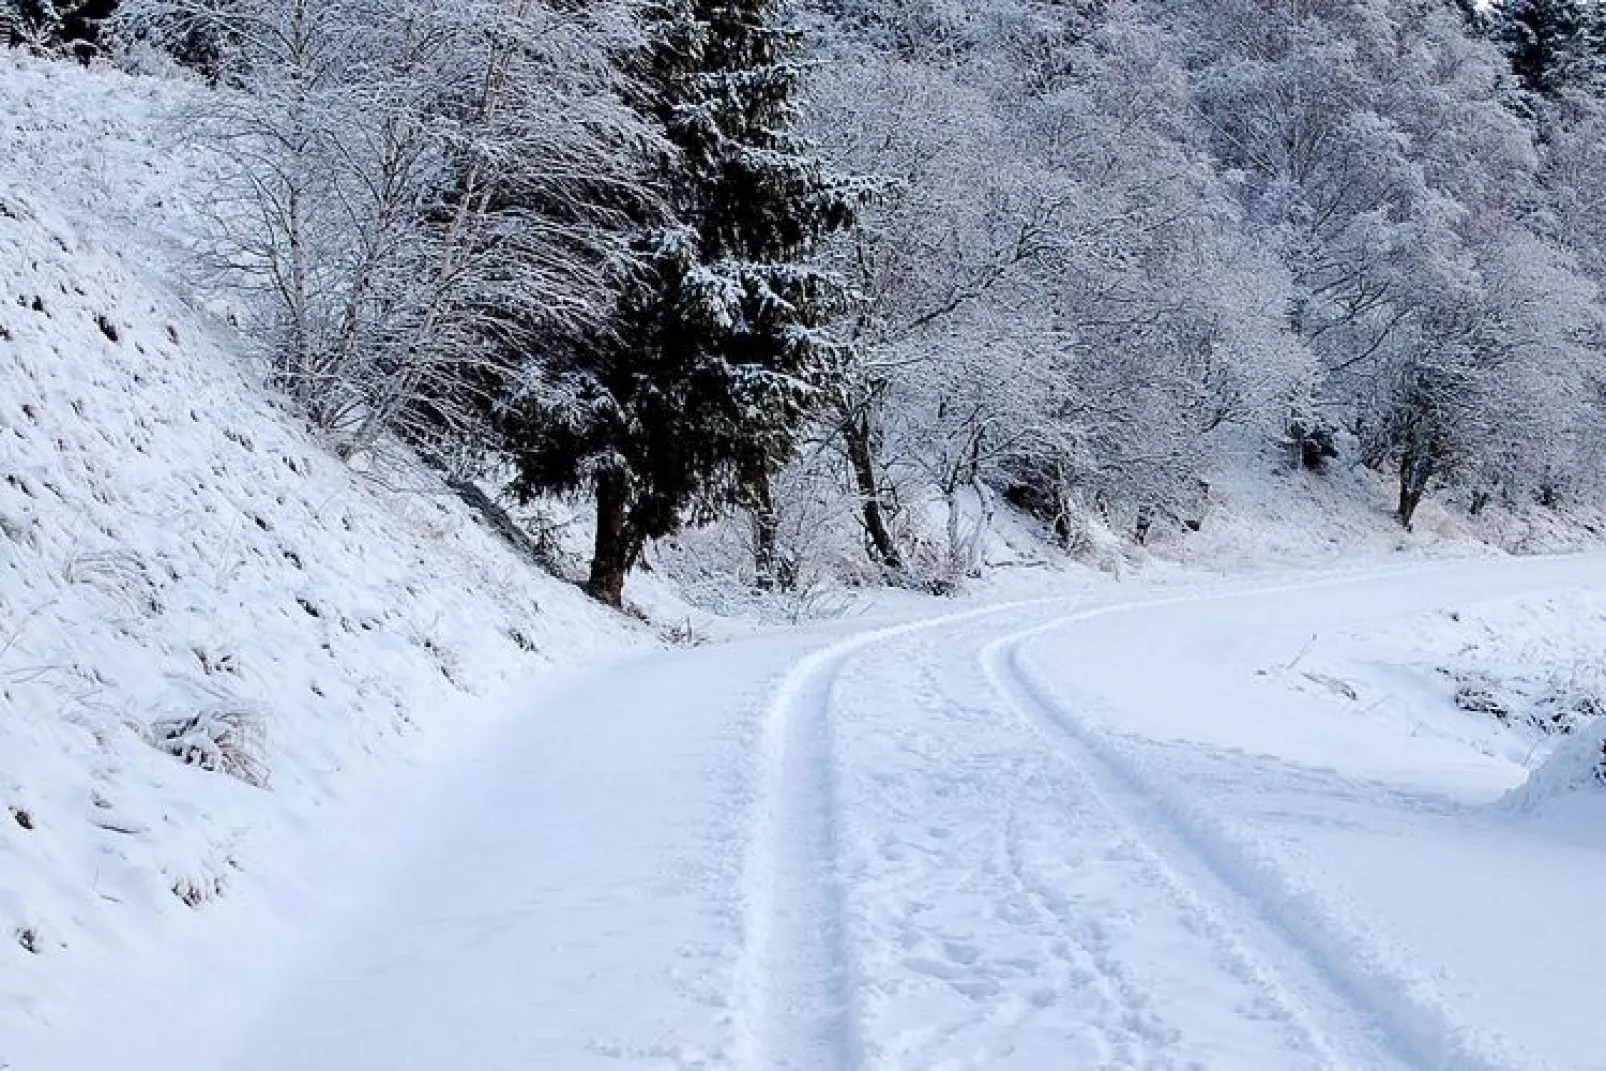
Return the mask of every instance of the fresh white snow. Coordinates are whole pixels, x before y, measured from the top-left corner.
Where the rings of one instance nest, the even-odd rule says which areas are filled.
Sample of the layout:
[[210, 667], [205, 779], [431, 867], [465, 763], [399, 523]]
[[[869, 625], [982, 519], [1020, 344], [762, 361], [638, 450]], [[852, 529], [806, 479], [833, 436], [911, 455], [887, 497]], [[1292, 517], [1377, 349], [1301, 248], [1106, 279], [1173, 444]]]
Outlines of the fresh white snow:
[[1247, 582], [1115, 585], [874, 628], [840, 625], [643, 658], [578, 675], [361, 818], [362, 839], [331, 829], [323, 866], [250, 905], [217, 904], [208, 936], [185, 954], [206, 973], [172, 967], [108, 989], [9, 1054], [14, 1067], [266, 1069], [497, 1068], [1585, 1068], [1606, 1041], [1597, 1016], [1606, 928], [1585, 906], [1606, 875], [1606, 794], [1573, 794], [1564, 809], [1513, 809], [1502, 797], [1527, 774], [1520, 762], [1473, 746], [1451, 727], [1478, 715], [1397, 697], [1419, 717], [1297, 686], [1284, 670], [1316, 636], [1355, 634], [1421, 616], [1606, 588], [1606, 558], [1585, 556], [1393, 566]]
[[[1606, 921], [1594, 907], [1606, 879], [1606, 793], [1594, 779], [1602, 722], [1563, 737], [1542, 730], [1604, 698], [1606, 557], [1422, 559], [1475, 544], [1435, 502], [1409, 538], [1329, 481], [1294, 476], [1239, 513], [1214, 517], [1186, 554], [1255, 574], [1149, 568], [1123, 580], [1058, 569], [1026, 526], [1004, 517], [990, 553], [1016, 566], [965, 602], [879, 595], [876, 615], [645, 654], [653, 636], [515, 558], [454, 501], [404, 469], [351, 472], [261, 390], [261, 370], [239, 361], [225, 306], [207, 306], [177, 281], [185, 172], [151, 138], [183, 85], [5, 58], [0, 158], [14, 182], [0, 196], [0, 759], [0, 1068], [12, 1071], [341, 1071], [639, 1068], [768, 1071], [1145, 1068], [1527, 1071], [1606, 1067]], [[632, 584], [660, 621], [701, 602], [680, 640], [752, 631], [717, 614], [807, 617], [835, 592], [757, 607], [694, 572], [718, 530], [659, 551], [660, 572]], [[240, 726], [254, 784], [181, 763], [164, 735], [195, 716]], [[1373, 564], [1275, 572], [1266, 561], [1357, 552]], [[1557, 547], [1569, 534], [1513, 515], [1510, 545]], [[1102, 558], [1117, 577], [1127, 553], [1112, 539]]]

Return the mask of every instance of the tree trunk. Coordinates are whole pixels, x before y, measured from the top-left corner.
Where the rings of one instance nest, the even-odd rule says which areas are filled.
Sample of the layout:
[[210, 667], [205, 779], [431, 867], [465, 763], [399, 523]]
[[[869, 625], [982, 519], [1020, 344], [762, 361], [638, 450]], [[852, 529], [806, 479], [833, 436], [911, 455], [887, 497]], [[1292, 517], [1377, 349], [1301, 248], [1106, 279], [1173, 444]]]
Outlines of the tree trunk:
[[760, 590], [769, 591], [790, 586], [779, 554], [779, 519], [775, 508], [771, 483], [768, 473], [760, 473], [750, 482], [753, 498], [751, 513], [754, 533], [755, 583]]
[[939, 578], [938, 594], [950, 594], [958, 585], [965, 572], [965, 563], [961, 532], [961, 515], [959, 497], [959, 473], [950, 471], [940, 483], [946, 509], [947, 562], [946, 576]]
[[965, 575], [979, 575], [984, 555], [983, 538], [990, 531], [995, 512], [993, 493], [980, 478], [978, 470], [972, 469], [971, 486], [978, 505], [978, 515], [966, 545], [964, 560]]
[[595, 598], [617, 609], [622, 609], [624, 583], [636, 556], [636, 539], [630, 531], [627, 495], [623, 480], [618, 475], [604, 474], [596, 479], [597, 522], [593, 556], [586, 591]]
[[844, 412], [842, 432], [860, 501], [864, 527], [875, 560], [889, 570], [897, 572], [903, 568], [900, 552], [887, 524], [887, 511], [876, 475], [868, 413], [862, 410], [855, 412]]
[[1397, 510], [1397, 517], [1409, 532], [1412, 527], [1412, 519], [1425, 494], [1427, 486], [1432, 474], [1433, 464], [1430, 458], [1421, 456], [1413, 452], [1409, 452], [1401, 458], [1399, 474], [1399, 494]]

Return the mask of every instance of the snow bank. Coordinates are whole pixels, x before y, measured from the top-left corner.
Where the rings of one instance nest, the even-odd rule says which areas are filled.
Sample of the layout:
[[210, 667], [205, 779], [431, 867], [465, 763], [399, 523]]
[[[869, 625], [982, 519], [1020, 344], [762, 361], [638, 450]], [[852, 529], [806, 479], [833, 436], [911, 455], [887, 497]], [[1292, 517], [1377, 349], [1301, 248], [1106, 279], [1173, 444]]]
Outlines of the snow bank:
[[1550, 800], [1585, 791], [1601, 792], [1606, 789], [1606, 718], [1597, 720], [1565, 738], [1529, 776], [1527, 780], [1504, 797], [1504, 805], [1521, 810], [1535, 808]]
[[1598, 584], [1498, 598], [1473, 596], [1402, 618], [1386, 627], [1361, 631], [1324, 631], [1313, 623], [1296, 646], [1263, 672], [1295, 692], [1319, 697], [1324, 704], [1370, 720], [1398, 722], [1412, 733], [1455, 741], [1502, 762], [1510, 772], [1509, 786], [1518, 784], [1557, 748], [1569, 748], [1573, 733], [1587, 730], [1606, 714], [1606, 577]]
[[160, 117], [182, 86], [0, 56], [0, 312], [0, 1067], [11, 1022], [52, 1020], [95, 951], [159, 941], [170, 924], [272, 869], [266, 833], [316, 824], [328, 806], [406, 756], [419, 756], [513, 702], [539, 671], [638, 643], [640, 636], [569, 588], [528, 568], [430, 481], [401, 471], [361, 476], [340, 465], [260, 387], [261, 373], [235, 359], [232, 336], [177, 285], [173, 247], [182, 234], [184, 161]]

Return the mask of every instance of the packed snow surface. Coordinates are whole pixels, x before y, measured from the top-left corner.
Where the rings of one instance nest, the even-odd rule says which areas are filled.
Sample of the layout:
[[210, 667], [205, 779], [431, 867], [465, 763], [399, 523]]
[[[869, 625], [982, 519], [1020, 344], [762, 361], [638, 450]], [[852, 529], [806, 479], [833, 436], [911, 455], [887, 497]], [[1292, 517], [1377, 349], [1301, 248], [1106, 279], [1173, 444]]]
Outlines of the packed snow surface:
[[1606, 589], [1606, 558], [1585, 556], [1416, 564], [1211, 584], [1116, 584], [870, 627], [842, 624], [639, 658], [572, 677], [373, 808], [324, 833], [300, 878], [213, 905], [165, 956], [112, 963], [76, 1011], [11, 1023], [4, 1054], [14, 1068], [358, 1071], [405, 1068], [1322, 1068], [1478, 1070], [1599, 1067], [1606, 1025], [1595, 1012], [1606, 976], [1606, 921], [1591, 907], [1606, 876], [1606, 796], [1586, 789], [1556, 807], [1513, 807], [1504, 798], [1528, 770], [1470, 729], [1480, 715], [1403, 690], [1367, 703], [1297, 673], [1316, 636], [1345, 646], [1408, 621]]

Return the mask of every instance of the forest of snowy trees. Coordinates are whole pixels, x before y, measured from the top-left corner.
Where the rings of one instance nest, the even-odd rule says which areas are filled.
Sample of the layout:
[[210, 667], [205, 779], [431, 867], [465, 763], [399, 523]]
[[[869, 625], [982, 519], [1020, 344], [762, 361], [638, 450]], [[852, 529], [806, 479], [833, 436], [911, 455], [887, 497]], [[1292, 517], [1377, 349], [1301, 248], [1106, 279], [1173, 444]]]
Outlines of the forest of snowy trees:
[[617, 606], [626, 576], [651, 541], [725, 514], [747, 518], [753, 583], [771, 589], [796, 581], [789, 534], [822, 496], [848, 507], [874, 576], [941, 589], [976, 568], [980, 525], [1004, 498], [1069, 542], [1088, 516], [1142, 541], [1154, 527], [1195, 525], [1217, 472], [1364, 464], [1390, 480], [1405, 526], [1429, 494], [1475, 515], [1493, 502], [1557, 506], [1606, 499], [1606, 212], [1606, 8], [1596, 0], [1508, 0], [1500, 8], [1435, 0], [128, 0], [23, 0], [6, 18], [12, 42], [103, 63], [102, 53], [164, 53], [176, 74], [205, 84], [184, 127], [209, 152], [212, 189], [198, 263], [247, 310], [243, 327], [278, 383], [345, 458], [401, 441], [434, 464], [531, 498], [569, 494], [595, 504], [591, 593]]

